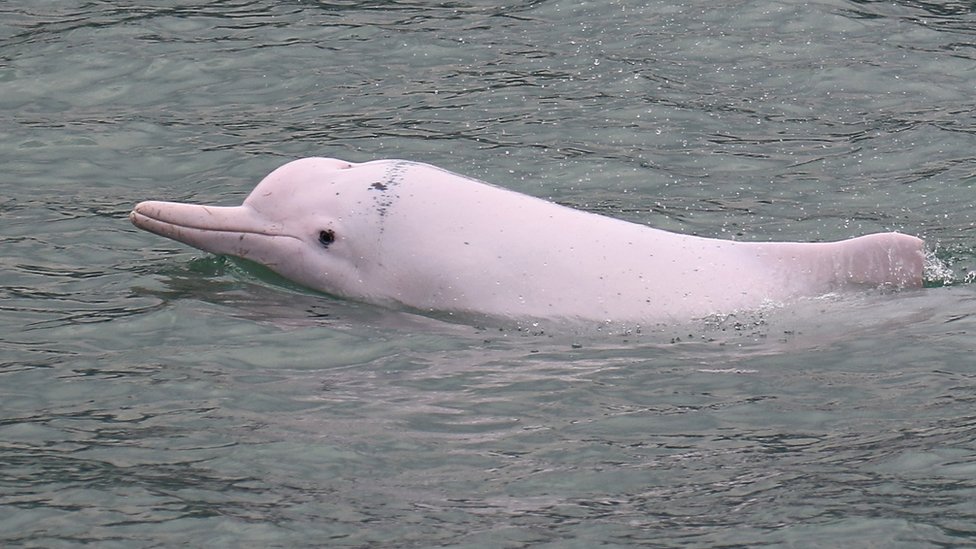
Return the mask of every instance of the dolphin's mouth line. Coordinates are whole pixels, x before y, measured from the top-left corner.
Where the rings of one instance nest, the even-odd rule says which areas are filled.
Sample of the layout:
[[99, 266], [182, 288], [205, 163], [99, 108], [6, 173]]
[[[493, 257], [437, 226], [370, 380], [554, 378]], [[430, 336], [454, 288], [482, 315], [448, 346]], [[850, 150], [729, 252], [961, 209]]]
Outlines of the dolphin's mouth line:
[[298, 238], [289, 235], [273, 232], [249, 229], [227, 229], [211, 227], [186, 223], [175, 222], [136, 211], [131, 211], [129, 218], [136, 226], [145, 227], [152, 223], [174, 228], [215, 233], [251, 234], [272, 237], [280, 237]]
[[278, 228], [267, 229], [239, 227], [224, 228], [200, 223], [193, 223], [186, 220], [178, 220], [169, 219], [165, 216], [154, 215], [140, 210], [139, 205], [129, 213], [129, 220], [136, 226], [154, 233], [180, 240], [178, 233], [182, 231], [198, 231], [203, 233], [237, 235], [242, 239], [250, 235], [269, 238], [288, 238], [303, 241], [300, 237], [282, 233]]

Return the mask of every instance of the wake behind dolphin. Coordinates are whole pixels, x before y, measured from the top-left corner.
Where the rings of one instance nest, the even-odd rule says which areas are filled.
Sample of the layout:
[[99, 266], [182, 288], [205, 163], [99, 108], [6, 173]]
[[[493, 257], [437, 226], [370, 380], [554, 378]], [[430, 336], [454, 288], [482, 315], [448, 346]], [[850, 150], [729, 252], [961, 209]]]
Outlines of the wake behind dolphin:
[[357, 164], [329, 158], [304, 158], [283, 165], [261, 181], [240, 206], [224, 207], [153, 201], [139, 203], [129, 216], [135, 226], [213, 253], [234, 256], [261, 263], [289, 280], [330, 294], [382, 305], [517, 318], [573, 319], [637, 323], [679, 321], [738, 311], [858, 286], [908, 288], [923, 285], [924, 241], [901, 233], [879, 233], [836, 242], [812, 243], [774, 242], [740, 242], [683, 235], [569, 208], [455, 174], [430, 165], [400, 160], [381, 160]]

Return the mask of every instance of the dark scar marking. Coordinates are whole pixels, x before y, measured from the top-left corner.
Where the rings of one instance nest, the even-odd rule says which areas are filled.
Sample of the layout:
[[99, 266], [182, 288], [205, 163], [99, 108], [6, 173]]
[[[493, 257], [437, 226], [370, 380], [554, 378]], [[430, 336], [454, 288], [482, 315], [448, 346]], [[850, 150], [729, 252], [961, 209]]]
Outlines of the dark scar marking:
[[[386, 172], [380, 180], [374, 182], [369, 185], [369, 190], [373, 190], [380, 191], [380, 194], [374, 196], [373, 201], [377, 212], [380, 218], [384, 218], [399, 196], [395, 191], [395, 187], [402, 183], [402, 179], [412, 163], [406, 162], [395, 162], [386, 168]], [[379, 232], [385, 231], [382, 224]]]

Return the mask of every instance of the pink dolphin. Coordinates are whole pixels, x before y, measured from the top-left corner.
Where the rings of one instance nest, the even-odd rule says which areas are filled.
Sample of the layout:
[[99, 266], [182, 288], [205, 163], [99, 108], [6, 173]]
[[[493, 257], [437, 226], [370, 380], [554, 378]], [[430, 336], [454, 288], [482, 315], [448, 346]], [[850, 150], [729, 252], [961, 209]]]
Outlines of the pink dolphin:
[[429, 165], [401, 160], [381, 160], [357, 164], [328, 158], [306, 158], [287, 163], [263, 179], [239, 207], [222, 207], [151, 201], [139, 203], [129, 216], [135, 226], [213, 253], [253, 260], [300, 284], [338, 296], [380, 304], [405, 306], [426, 311], [452, 311], [516, 318], [554, 318], [628, 322], [664, 322], [732, 312], [858, 286], [919, 287], [922, 283], [924, 241], [900, 233], [879, 233], [837, 242], [809, 243], [775, 242], [740, 242], [682, 235], [577, 210], [464, 177]]

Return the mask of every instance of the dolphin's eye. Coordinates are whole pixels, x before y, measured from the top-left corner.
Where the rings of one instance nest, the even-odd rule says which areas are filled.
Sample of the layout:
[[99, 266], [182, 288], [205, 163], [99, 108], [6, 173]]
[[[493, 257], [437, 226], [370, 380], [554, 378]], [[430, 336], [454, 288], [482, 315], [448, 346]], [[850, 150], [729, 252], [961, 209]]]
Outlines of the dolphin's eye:
[[318, 241], [325, 247], [327, 247], [335, 241], [335, 234], [333, 230], [323, 230], [319, 232]]

